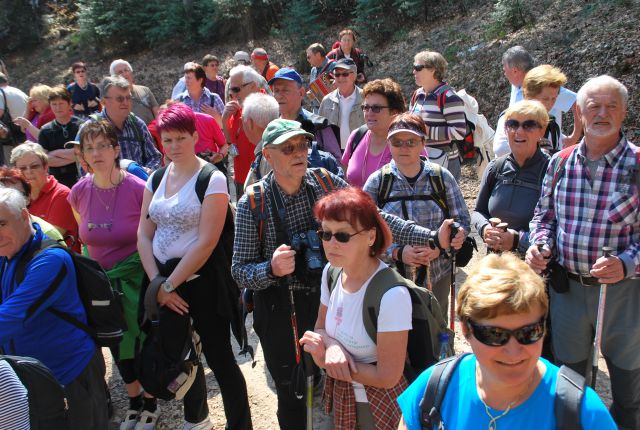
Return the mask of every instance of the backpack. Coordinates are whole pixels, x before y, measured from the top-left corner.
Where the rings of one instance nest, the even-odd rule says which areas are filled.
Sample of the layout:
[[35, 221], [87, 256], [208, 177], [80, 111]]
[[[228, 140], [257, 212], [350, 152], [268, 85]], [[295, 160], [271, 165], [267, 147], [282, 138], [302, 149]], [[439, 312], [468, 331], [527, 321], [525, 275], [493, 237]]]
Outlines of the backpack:
[[[112, 288], [108, 276], [98, 262], [86, 256], [77, 253], [51, 239], [41, 240], [40, 246], [29, 250], [21, 258], [17, 265], [15, 279], [18, 284], [24, 280], [27, 263], [44, 250], [52, 248], [59, 248], [68, 253], [72, 260], [75, 270], [78, 293], [87, 317], [87, 323], [85, 324], [68, 314], [50, 307], [46, 310], [90, 335], [99, 347], [117, 347], [120, 342], [127, 327], [123, 312], [123, 307], [119, 293]], [[63, 268], [44, 294], [28, 308], [26, 318], [30, 317], [58, 287], [66, 274], [66, 269]]]
[[[439, 206], [444, 213], [445, 219], [450, 218], [450, 213], [447, 201], [446, 189], [442, 175], [442, 167], [435, 163], [429, 163], [434, 172], [429, 175], [429, 180], [434, 193], [429, 195], [416, 195], [390, 196], [395, 178], [391, 171], [391, 164], [387, 164], [381, 168], [381, 179], [377, 194], [378, 208], [382, 210], [386, 203], [391, 202], [400, 201], [402, 205], [403, 216], [405, 220], [410, 218], [404, 201], [422, 200], [425, 201], [432, 200]], [[472, 257], [474, 251], [478, 250], [476, 240], [472, 237], [468, 235], [462, 246], [456, 253], [456, 265], [459, 267], [465, 267]]]
[[[133, 126], [134, 131], [136, 139], [140, 144], [141, 162], [142, 166], [146, 166], [148, 161], [147, 155], [144, 149], [144, 140], [142, 131], [140, 129], [136, 120], [137, 119], [136, 115], [131, 111], [127, 117], [126, 121], [130, 121]], [[95, 113], [88, 116], [93, 120], [97, 121], [101, 119], [100, 115]]]
[[4, 112], [2, 117], [0, 117], [0, 144], [16, 145], [25, 141], [26, 136], [19, 126], [14, 123], [9, 108], [4, 90], [0, 88], [0, 92], [4, 102]]
[[48, 368], [35, 358], [4, 355], [0, 355], [0, 359], [9, 364], [27, 390], [28, 396], [30, 428], [32, 430], [67, 429], [67, 423], [68, 405], [65, 390]]
[[368, 128], [366, 124], [365, 124], [356, 129], [356, 132], [351, 142], [350, 147], [352, 156], [354, 152], [357, 147], [369, 129]]
[[[368, 336], [377, 344], [377, 322], [382, 298], [389, 289], [399, 286], [405, 286], [410, 293], [412, 305], [412, 328], [409, 332], [407, 348], [407, 354], [404, 373], [406, 378], [411, 382], [424, 370], [437, 362], [441, 346], [438, 337], [440, 333], [447, 333], [452, 347], [454, 334], [447, 326], [440, 306], [432, 292], [404, 278], [391, 268], [388, 267], [377, 272], [371, 280], [365, 293], [362, 310], [362, 319]], [[327, 273], [328, 287], [330, 294], [335, 287], [342, 271], [341, 268], [330, 266]]]
[[[440, 414], [442, 404], [448, 385], [455, 370], [462, 359], [471, 353], [465, 353], [441, 361], [435, 365], [426, 386], [424, 394], [420, 404], [420, 421], [422, 430], [431, 430], [435, 427], [439, 430], [446, 430]], [[556, 419], [556, 428], [560, 430], [578, 430], [582, 429], [580, 422], [581, 404], [584, 393], [584, 378], [574, 371], [563, 365], [559, 370], [556, 385], [556, 396], [554, 402], [554, 411]]]
[[[489, 173], [487, 179], [487, 185], [489, 190], [493, 190], [502, 172], [507, 160], [509, 153], [496, 159], [493, 169]], [[512, 183], [513, 184], [517, 183], [518, 186], [522, 186], [540, 191], [544, 177], [546, 173], [546, 169], [541, 169], [540, 175], [538, 179], [535, 183], [531, 182], [523, 181], [519, 179], [510, 179], [504, 182]]]

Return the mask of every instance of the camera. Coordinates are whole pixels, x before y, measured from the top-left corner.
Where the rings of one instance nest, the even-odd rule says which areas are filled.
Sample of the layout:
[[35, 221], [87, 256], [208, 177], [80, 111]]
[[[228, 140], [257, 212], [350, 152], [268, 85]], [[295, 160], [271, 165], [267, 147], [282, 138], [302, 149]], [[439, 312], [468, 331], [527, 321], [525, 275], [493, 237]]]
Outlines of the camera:
[[[316, 231], [310, 230], [309, 231], [293, 234], [291, 242], [291, 247], [296, 251], [296, 255], [301, 255], [303, 258], [305, 272], [310, 275], [321, 273], [325, 264], [325, 260], [321, 245], [320, 239]], [[297, 260], [296, 262], [296, 270], [299, 266]]]

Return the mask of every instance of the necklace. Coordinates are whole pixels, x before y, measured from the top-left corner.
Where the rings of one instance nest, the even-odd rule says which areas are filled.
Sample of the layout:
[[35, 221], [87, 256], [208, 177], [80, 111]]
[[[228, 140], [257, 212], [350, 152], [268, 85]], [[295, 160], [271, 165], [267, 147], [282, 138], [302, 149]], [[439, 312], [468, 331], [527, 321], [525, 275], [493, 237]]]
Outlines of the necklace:
[[[367, 167], [369, 163], [369, 147], [371, 143], [373, 138], [373, 134], [371, 134], [370, 139], [368, 143], [365, 148], [365, 152], [363, 165], [361, 173], [362, 184], [364, 184], [368, 178], [367, 171]], [[376, 168], [373, 170], [376, 171], [381, 167], [381, 164], [384, 158], [387, 147], [385, 146], [380, 154], [376, 155], [379, 157], [377, 161]], [[373, 154], [372, 157], [376, 157]]]
[[68, 139], [69, 137], [69, 133], [68, 126], [70, 125], [70, 121], [66, 124], [62, 124], [56, 120], [54, 120], [57, 125], [61, 128], [63, 135], [64, 139]]
[[[113, 203], [118, 191], [119, 186], [122, 182], [122, 172], [119, 172], [118, 177], [118, 181], [115, 187], [110, 188], [106, 189], [103, 189], [97, 186], [95, 182], [95, 174], [92, 178], [92, 189], [95, 188], [97, 192], [96, 191], [96, 195], [101, 204], [103, 205], [106, 211], [108, 211]], [[100, 195], [103, 192], [110, 192], [110, 198], [108, 203], [105, 202]]]

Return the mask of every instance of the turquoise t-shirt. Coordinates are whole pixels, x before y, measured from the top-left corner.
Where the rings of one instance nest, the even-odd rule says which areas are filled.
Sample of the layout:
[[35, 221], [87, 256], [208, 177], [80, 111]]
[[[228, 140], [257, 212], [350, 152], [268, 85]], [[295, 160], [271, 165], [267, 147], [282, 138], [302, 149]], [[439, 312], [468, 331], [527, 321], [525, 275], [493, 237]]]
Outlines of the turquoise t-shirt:
[[[476, 385], [476, 359], [474, 355], [469, 355], [462, 360], [451, 379], [444, 398], [441, 413], [446, 429], [486, 430], [490, 420], [478, 395]], [[544, 430], [557, 428], [554, 412], [554, 402], [558, 367], [541, 358], [546, 367], [546, 372], [533, 394], [523, 403], [510, 411], [496, 422], [498, 430], [512, 429], [525, 430]], [[425, 371], [398, 397], [397, 401], [402, 411], [405, 422], [410, 430], [421, 430], [419, 403], [423, 397], [427, 382], [432, 372], [433, 366]], [[618, 429], [603, 403], [591, 388], [587, 388], [583, 401], [581, 413], [582, 428], [586, 430], [599, 430]], [[503, 412], [489, 408], [494, 418]]]

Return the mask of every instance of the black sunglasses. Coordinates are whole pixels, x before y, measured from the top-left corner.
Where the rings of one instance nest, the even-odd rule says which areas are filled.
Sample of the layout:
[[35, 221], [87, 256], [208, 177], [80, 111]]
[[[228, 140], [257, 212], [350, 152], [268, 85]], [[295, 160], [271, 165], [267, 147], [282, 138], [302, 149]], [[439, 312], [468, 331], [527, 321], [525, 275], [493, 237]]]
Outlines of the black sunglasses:
[[534, 120], [526, 120], [521, 123], [519, 121], [512, 119], [508, 119], [510, 120], [505, 121], [505, 128], [511, 131], [517, 131], [518, 128], [522, 127], [524, 131], [529, 132], [542, 127]]
[[344, 232], [339, 232], [333, 233], [328, 231], [318, 230], [317, 233], [322, 240], [327, 242], [331, 240], [332, 237], [335, 237], [336, 240], [341, 243], [345, 243], [349, 242], [352, 237], [359, 234], [366, 230], [361, 230], [352, 234]]
[[337, 73], [335, 72], [333, 73], [334, 77], [347, 77], [354, 72], [350, 71], [349, 72], [341, 73]]
[[363, 104], [361, 107], [364, 113], [370, 110], [375, 113], [380, 113], [382, 110], [383, 109], [389, 108], [389, 106], [371, 105]]
[[413, 66], [413, 70], [417, 72], [419, 72], [426, 68], [427, 68], [427, 66], [423, 64], [414, 64]]
[[238, 93], [245, 87], [251, 84], [251, 82], [247, 82], [249, 83], [244, 83], [239, 87], [230, 87], [229, 90], [234, 93]]
[[503, 346], [507, 344], [511, 336], [514, 336], [519, 343], [523, 345], [529, 345], [538, 341], [544, 337], [545, 333], [545, 322], [544, 318], [533, 324], [525, 326], [515, 330], [511, 330], [498, 327], [475, 324], [472, 320], [468, 320], [467, 323], [475, 338], [480, 342], [488, 346]]

